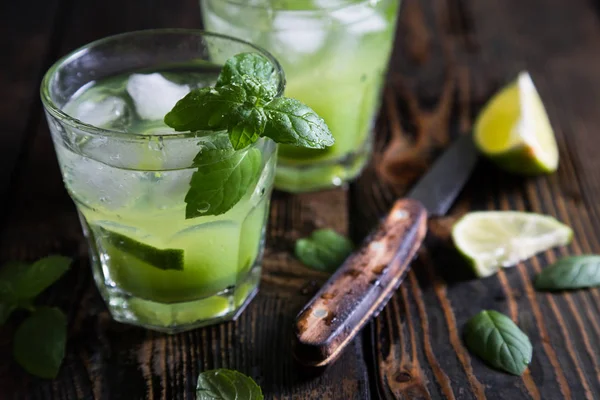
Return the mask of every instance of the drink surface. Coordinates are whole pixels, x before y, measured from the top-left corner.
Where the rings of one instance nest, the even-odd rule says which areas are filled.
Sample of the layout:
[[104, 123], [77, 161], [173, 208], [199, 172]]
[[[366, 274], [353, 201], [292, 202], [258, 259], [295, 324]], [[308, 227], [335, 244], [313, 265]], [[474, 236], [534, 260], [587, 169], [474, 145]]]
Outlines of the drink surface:
[[[393, 41], [398, 4], [398, 0], [365, 1], [309, 0], [292, 1], [272, 0], [232, 2], [215, 0], [203, 0], [203, 13], [206, 29], [244, 38], [269, 50], [276, 56], [284, 68], [287, 79], [286, 96], [296, 98], [309, 105], [326, 121], [335, 139], [335, 144], [326, 150], [314, 150], [281, 145], [279, 151], [280, 166], [276, 184], [280, 185], [280, 180], [287, 167], [305, 167], [320, 164], [331, 164], [349, 157], [356, 153], [367, 153], [374, 116], [378, 108], [381, 89]], [[315, 171], [315, 178], [328, 174], [325, 170]]]
[[[175, 132], [164, 124], [163, 118], [176, 102], [192, 89], [214, 84], [219, 69], [204, 67], [200, 69], [175, 69], [167, 71], [139, 71], [98, 81], [79, 90], [63, 108], [66, 113], [96, 127], [122, 132], [118, 137], [87, 134], [77, 131], [60, 139], [56, 131], [53, 135], [65, 183], [83, 218], [84, 228], [95, 248], [91, 250], [99, 266], [103, 285], [135, 298], [162, 304], [189, 302], [210, 297], [240, 285], [255, 265], [261, 247], [270, 191], [274, 174], [275, 144], [263, 139], [253, 146], [260, 151], [263, 166], [245, 195], [228, 211], [219, 215], [209, 215], [185, 219], [185, 196], [189, 189], [191, 176], [197, 170], [193, 166], [194, 158], [221, 133], [202, 136], [174, 137]], [[211, 301], [211, 309], [202, 311], [209, 317], [218, 316], [220, 306], [226, 313], [233, 305]], [[183, 321], [168, 320], [172, 325]], [[189, 318], [200, 318], [198, 312]]]

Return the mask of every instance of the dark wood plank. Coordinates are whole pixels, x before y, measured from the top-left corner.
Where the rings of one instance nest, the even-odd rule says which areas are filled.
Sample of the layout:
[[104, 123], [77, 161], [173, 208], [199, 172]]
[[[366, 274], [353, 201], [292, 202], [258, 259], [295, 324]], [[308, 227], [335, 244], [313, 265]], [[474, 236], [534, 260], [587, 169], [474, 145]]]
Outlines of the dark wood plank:
[[[273, 198], [261, 293], [238, 321], [172, 336], [168, 336], [122, 325], [112, 321], [91, 279], [86, 249], [73, 205], [63, 187], [46, 124], [39, 118], [14, 188], [7, 220], [0, 234], [0, 262], [8, 260], [30, 260], [54, 252], [76, 257], [76, 266], [41, 300], [45, 303], [60, 306], [69, 315], [69, 338], [66, 358], [58, 378], [52, 382], [39, 380], [27, 375], [12, 361], [10, 340], [18, 318], [0, 332], [0, 355], [5, 362], [0, 367], [0, 398], [29, 399], [193, 399], [197, 375], [204, 370], [223, 367], [234, 368], [254, 377], [262, 387], [267, 398], [370, 399], [370, 391], [360, 338], [353, 342], [338, 363], [325, 371], [298, 367], [292, 357], [291, 344], [293, 320], [303, 305], [324, 281], [326, 276], [306, 269], [290, 255], [295, 240], [318, 227], [332, 227], [343, 233], [348, 229], [347, 193], [342, 190], [299, 196], [276, 193]], [[201, 24], [197, 1], [172, 2], [164, 1], [130, 2], [106, 1], [92, 8], [82, 2], [73, 4], [58, 52], [62, 54], [88, 42], [121, 31], [158, 27], [197, 27]]]
[[[531, 71], [549, 112], [561, 150], [561, 166], [557, 174], [543, 178], [526, 180], [508, 176], [483, 162], [450, 216], [431, 221], [428, 241], [409, 278], [369, 331], [380, 394], [383, 398], [412, 399], [448, 398], [467, 399], [594, 399], [600, 394], [599, 358], [597, 346], [600, 341], [600, 317], [598, 289], [560, 294], [536, 293], [531, 282], [536, 273], [561, 255], [600, 252], [598, 208], [597, 159], [595, 153], [597, 137], [590, 127], [599, 123], [593, 104], [600, 97], [599, 60], [597, 54], [600, 38], [597, 10], [588, 1], [479, 1], [454, 0], [427, 2], [406, 0], [401, 21], [401, 36], [392, 81], [385, 100], [374, 164], [355, 184], [351, 192], [351, 207], [361, 209], [351, 221], [352, 232], [359, 238], [396, 197], [404, 193], [453, 134], [468, 133], [475, 114], [493, 92], [523, 69]], [[573, 227], [576, 239], [570, 247], [549, 251], [525, 263], [482, 280], [472, 280], [449, 242], [449, 230], [458, 217], [471, 209], [503, 209], [526, 210], [554, 215]], [[514, 377], [492, 370], [467, 352], [461, 340], [463, 325], [472, 315], [487, 307], [509, 314], [529, 335], [535, 348], [531, 368], [521, 377]], [[564, 29], [556, 29], [558, 20]]]
[[[17, 100], [0, 108], [0, 114], [8, 141], [1, 149], [3, 164], [12, 168], [23, 143], [27, 144], [12, 188], [6, 221], [0, 233], [0, 262], [11, 259], [31, 260], [54, 251], [77, 257], [75, 267], [41, 301], [62, 307], [69, 314], [69, 341], [67, 358], [58, 379], [52, 383], [27, 376], [11, 359], [10, 350], [15, 321], [0, 331], [0, 387], [0, 399], [192, 399], [198, 372], [215, 367], [233, 367], [257, 378], [268, 398], [368, 399], [374, 397], [405, 399], [595, 399], [600, 392], [600, 289], [553, 295], [534, 292], [531, 281], [536, 272], [561, 255], [600, 252], [600, 219], [597, 138], [600, 56], [599, 10], [592, 1], [444, 0], [405, 0], [390, 82], [385, 94], [374, 161], [347, 194], [343, 191], [297, 196], [274, 194], [261, 293], [238, 321], [169, 337], [112, 322], [90, 278], [87, 253], [73, 207], [62, 186], [51, 144], [37, 101], [37, 80], [51, 59], [87, 42], [120, 31], [164, 26], [197, 27], [200, 23], [196, 1], [102, 2], [95, 6], [64, 0], [47, 2], [32, 12], [19, 11], [26, 5], [3, 3], [0, 11], [18, 23], [8, 26], [4, 40], [17, 36], [26, 39], [35, 52], [21, 52], [8, 42], [19, 62], [1, 68], [0, 87]], [[291, 359], [291, 328], [296, 312], [327, 277], [304, 268], [290, 254], [294, 241], [317, 227], [332, 227], [361, 240], [394, 200], [414, 182], [455, 135], [468, 132], [476, 112], [495, 90], [525, 67], [531, 71], [554, 124], [561, 151], [561, 167], [556, 175], [528, 181], [507, 176], [483, 162], [450, 216], [429, 222], [430, 237], [402, 287], [381, 314], [367, 329], [365, 342], [356, 340], [333, 366], [325, 371], [300, 369]], [[577, 238], [569, 248], [554, 250], [484, 280], [471, 280], [448, 242], [451, 223], [470, 209], [516, 209], [553, 214], [573, 227]], [[508, 314], [528, 333], [534, 345], [534, 360], [523, 377], [512, 377], [490, 369], [467, 352], [461, 341], [463, 323], [482, 308], [493, 308]], [[10, 178], [10, 169], [3, 169], [0, 186]], [[367, 372], [364, 357], [372, 364]]]
[[[61, 0], [49, 0], [33, 6], [24, 2], [5, 1], [0, 4], [0, 12], [3, 22], [0, 26], [0, 43], [4, 56], [0, 62], [0, 90], [4, 100], [0, 105], [0, 125], [2, 129], [0, 136], [2, 143], [2, 157], [0, 161], [0, 207], [4, 209], [5, 200], [17, 161], [26, 140], [34, 133], [40, 118], [39, 83], [43, 73], [57, 53], [55, 42], [61, 36], [66, 4]], [[4, 213], [0, 213], [1, 219]]]

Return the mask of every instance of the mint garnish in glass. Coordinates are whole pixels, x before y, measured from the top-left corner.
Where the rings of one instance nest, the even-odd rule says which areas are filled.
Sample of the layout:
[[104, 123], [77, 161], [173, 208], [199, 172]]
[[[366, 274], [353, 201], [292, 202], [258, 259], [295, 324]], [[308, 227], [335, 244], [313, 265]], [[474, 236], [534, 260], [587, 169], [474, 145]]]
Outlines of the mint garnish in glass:
[[254, 149], [244, 150], [262, 137], [270, 138], [278, 143], [314, 149], [321, 149], [333, 145], [334, 139], [324, 120], [309, 107], [298, 100], [277, 96], [277, 84], [272, 64], [262, 55], [255, 53], [241, 53], [229, 59], [222, 69], [215, 87], [196, 88], [179, 101], [165, 117], [164, 122], [177, 131], [227, 132], [230, 143], [216, 141], [213, 149], [202, 149], [195, 160], [198, 170], [192, 177], [189, 191], [186, 197], [186, 218], [193, 218], [203, 215], [219, 215], [231, 209], [242, 197], [253, 181], [261, 162], [260, 153]]

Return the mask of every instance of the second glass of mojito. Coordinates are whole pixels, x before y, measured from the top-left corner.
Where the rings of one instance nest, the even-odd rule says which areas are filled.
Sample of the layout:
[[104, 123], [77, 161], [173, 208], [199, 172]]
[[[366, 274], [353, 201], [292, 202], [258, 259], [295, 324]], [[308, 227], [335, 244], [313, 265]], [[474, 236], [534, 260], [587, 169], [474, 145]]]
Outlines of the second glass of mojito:
[[[263, 55], [273, 86], [272, 97], [277, 98], [283, 94], [285, 79], [281, 67], [269, 53], [240, 40], [196, 31], [176, 30], [158, 30], [127, 33], [94, 42], [58, 61], [47, 73], [42, 84], [41, 93], [66, 188], [76, 204], [89, 245], [94, 277], [113, 317], [119, 321], [171, 333], [235, 318], [256, 293], [259, 281], [268, 207], [275, 173], [276, 144], [268, 138], [261, 138], [240, 150], [233, 149], [226, 132], [177, 132], [166, 125], [163, 118], [181, 98], [195, 89], [214, 85], [225, 60], [239, 53], [249, 52]], [[196, 202], [192, 210], [189, 206], [198, 193], [209, 201]]]
[[398, 0], [201, 0], [204, 25], [207, 30], [239, 37], [264, 47], [278, 58], [286, 71], [287, 81], [286, 95], [303, 101], [315, 110], [328, 124], [336, 141], [332, 147], [322, 150], [305, 149], [283, 145], [279, 146], [278, 164], [275, 187], [292, 192], [304, 192], [342, 185], [360, 174], [372, 151], [372, 127], [379, 104], [382, 85], [386, 72], [393, 43], [399, 4]]

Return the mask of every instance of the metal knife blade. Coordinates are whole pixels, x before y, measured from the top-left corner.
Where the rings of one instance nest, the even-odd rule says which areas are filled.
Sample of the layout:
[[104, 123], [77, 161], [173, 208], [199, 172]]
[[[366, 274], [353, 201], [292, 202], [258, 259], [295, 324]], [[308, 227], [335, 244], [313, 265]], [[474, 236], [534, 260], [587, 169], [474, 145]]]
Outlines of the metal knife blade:
[[464, 135], [455, 141], [434, 164], [428, 172], [414, 187], [407, 198], [397, 200], [388, 214], [383, 219], [377, 229], [367, 237], [359, 249], [347, 258], [341, 266], [302, 310], [296, 318], [294, 356], [303, 364], [313, 366], [323, 366], [335, 360], [347, 345], [373, 316], [378, 314], [402, 282], [426, 234], [428, 210], [432, 215], [442, 215], [446, 213], [460, 192], [475, 166], [478, 156], [470, 135]]
[[478, 152], [470, 135], [462, 135], [440, 156], [429, 170], [408, 193], [407, 197], [419, 201], [424, 205], [428, 212], [429, 216], [441, 216], [445, 215], [452, 205], [468, 179], [478, 159]]

